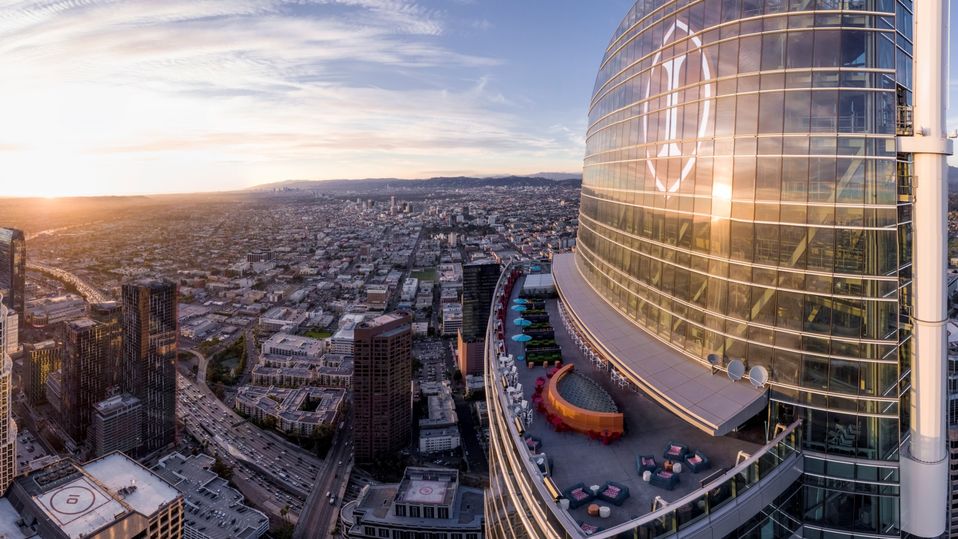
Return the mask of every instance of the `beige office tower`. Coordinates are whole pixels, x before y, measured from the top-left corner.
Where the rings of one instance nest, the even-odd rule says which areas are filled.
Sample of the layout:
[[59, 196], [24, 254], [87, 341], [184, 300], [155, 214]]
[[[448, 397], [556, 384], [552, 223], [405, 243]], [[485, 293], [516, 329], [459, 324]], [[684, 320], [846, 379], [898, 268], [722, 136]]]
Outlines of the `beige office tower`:
[[0, 304], [0, 494], [4, 493], [12, 481], [16, 472], [15, 468], [16, 458], [15, 459], [17, 429], [11, 415], [12, 367], [12, 361], [6, 351], [6, 338], [2, 326], [6, 323], [8, 310], [6, 306]]

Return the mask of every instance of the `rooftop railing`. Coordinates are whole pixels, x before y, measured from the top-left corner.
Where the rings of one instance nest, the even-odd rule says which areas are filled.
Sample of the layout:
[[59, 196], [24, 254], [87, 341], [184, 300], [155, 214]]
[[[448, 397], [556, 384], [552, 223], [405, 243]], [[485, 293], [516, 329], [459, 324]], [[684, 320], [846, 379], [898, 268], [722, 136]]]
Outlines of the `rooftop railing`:
[[[801, 419], [787, 426], [779, 425], [773, 438], [759, 450], [750, 455], [741, 452], [739, 462], [733, 467], [719, 474], [696, 490], [674, 502], [670, 502], [640, 517], [589, 536], [601, 539], [625, 538], [652, 539], [668, 536], [701, 525], [706, 525], [711, 518], [733, 504], [737, 498], [748, 495], [754, 486], [775, 475], [786, 467], [798, 461], [801, 453], [800, 429]], [[521, 465], [526, 479], [524, 487], [534, 489], [539, 499], [524, 501], [533, 503], [544, 512], [540, 518], [528, 515], [542, 525], [562, 526], [561, 532], [570, 537], [586, 537], [573, 516], [560, 507], [556, 486], [533, 463], [533, 455], [522, 441], [523, 425], [511, 411], [510, 399], [498, 366], [498, 356], [505, 351], [505, 344], [498, 336], [496, 325], [496, 307], [503, 293], [502, 287], [517, 264], [510, 263], [504, 269], [497, 287], [487, 331], [486, 367], [488, 396], [498, 401], [499, 406], [490, 406], [490, 414], [496, 408], [507, 417], [489, 419], [502, 423], [503, 430], [509, 434], [517, 457], [512, 463]]]

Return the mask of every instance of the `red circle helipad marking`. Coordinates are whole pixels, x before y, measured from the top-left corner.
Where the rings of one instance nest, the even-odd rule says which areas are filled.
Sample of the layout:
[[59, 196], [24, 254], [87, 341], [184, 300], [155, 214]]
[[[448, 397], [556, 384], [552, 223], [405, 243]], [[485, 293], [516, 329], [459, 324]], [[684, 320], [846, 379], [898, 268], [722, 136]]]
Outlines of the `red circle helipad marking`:
[[50, 505], [53, 510], [65, 515], [73, 515], [80, 514], [88, 510], [93, 506], [96, 497], [94, 491], [86, 487], [75, 485], [64, 488], [53, 494], [50, 500]]
[[429, 495], [433, 493], [433, 488], [431, 487], [422, 487], [419, 489], [419, 493], [423, 495]]

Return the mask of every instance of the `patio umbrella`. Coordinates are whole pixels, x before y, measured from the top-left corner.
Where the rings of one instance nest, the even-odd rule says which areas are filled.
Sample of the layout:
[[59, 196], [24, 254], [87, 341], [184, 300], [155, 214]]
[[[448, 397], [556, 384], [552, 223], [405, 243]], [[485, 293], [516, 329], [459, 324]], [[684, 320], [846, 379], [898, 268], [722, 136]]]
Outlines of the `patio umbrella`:
[[521, 298], [515, 298], [517, 299], [513, 299], [513, 303], [520, 305], [523, 305], [529, 302], [525, 299]]
[[527, 342], [532, 340], [532, 337], [528, 335], [523, 334], [519, 334], [512, 337], [513, 341], [522, 343]]
[[523, 312], [527, 310], [527, 307], [523, 305], [515, 305], [511, 307], [511, 310], [517, 312]]
[[525, 355], [519, 355], [516, 357], [517, 361], [521, 361], [519, 362], [525, 361]]
[[523, 327], [527, 327], [533, 324], [532, 323], [531, 321], [520, 317], [513, 320], [513, 321], [516, 326]]

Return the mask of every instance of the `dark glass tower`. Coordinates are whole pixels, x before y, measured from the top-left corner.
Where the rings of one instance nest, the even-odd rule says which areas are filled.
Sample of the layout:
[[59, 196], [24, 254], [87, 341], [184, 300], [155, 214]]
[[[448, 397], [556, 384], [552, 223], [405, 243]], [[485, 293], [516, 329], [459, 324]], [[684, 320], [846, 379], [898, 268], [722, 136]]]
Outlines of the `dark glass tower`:
[[93, 420], [94, 405], [106, 398], [119, 387], [121, 374], [122, 340], [122, 331], [119, 306], [114, 303], [93, 306], [90, 317], [67, 322], [63, 328], [64, 355], [61, 368], [62, 378], [62, 426], [80, 446], [88, 440], [88, 432]]
[[485, 334], [488, 321], [488, 316], [501, 270], [500, 265], [491, 260], [482, 260], [463, 265], [462, 326], [457, 335], [458, 365], [460, 372], [464, 375], [480, 375], [483, 368], [482, 360]]
[[26, 256], [25, 237], [21, 230], [10, 228], [0, 228], [0, 292], [3, 296], [4, 303], [8, 308], [16, 311], [19, 319], [19, 323], [23, 324], [24, 308], [24, 292], [26, 273]]
[[123, 390], [139, 399], [143, 407], [143, 453], [148, 454], [174, 443], [176, 437], [175, 416], [177, 336], [177, 293], [175, 283], [164, 279], [144, 279], [124, 284], [122, 288], [123, 346]]
[[463, 283], [462, 304], [463, 308], [462, 333], [464, 339], [484, 338], [488, 321], [489, 311], [501, 270], [500, 265], [491, 260], [483, 260], [463, 265]]
[[354, 372], [352, 381], [353, 391], [353, 428], [355, 447], [355, 458], [357, 463], [369, 463], [381, 455], [394, 454], [408, 444], [412, 426], [411, 391], [412, 371], [411, 348], [412, 338], [410, 317], [407, 313], [393, 312], [361, 323], [354, 328]]

